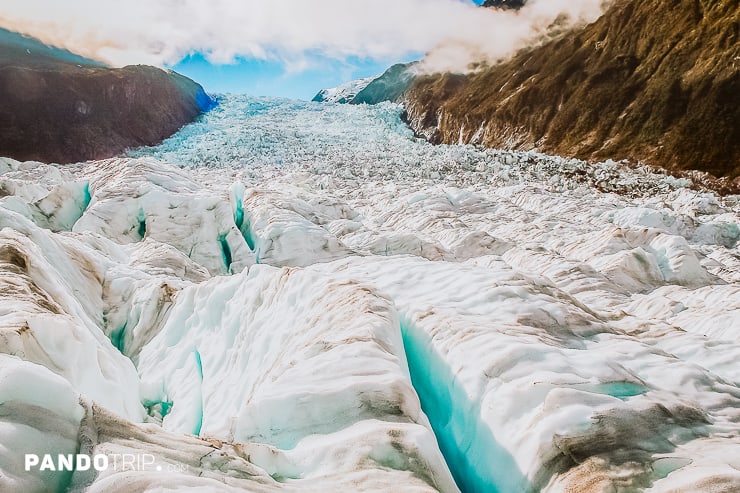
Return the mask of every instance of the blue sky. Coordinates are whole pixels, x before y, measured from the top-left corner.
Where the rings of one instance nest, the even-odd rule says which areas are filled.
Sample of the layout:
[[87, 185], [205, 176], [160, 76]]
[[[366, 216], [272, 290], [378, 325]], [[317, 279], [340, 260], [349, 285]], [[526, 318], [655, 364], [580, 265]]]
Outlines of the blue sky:
[[313, 98], [320, 89], [336, 86], [346, 81], [380, 74], [392, 64], [420, 59], [423, 53], [413, 54], [397, 59], [380, 60], [351, 58], [341, 61], [318, 56], [313, 58], [310, 68], [296, 72], [289, 71], [281, 62], [241, 58], [230, 64], [211, 64], [203, 55], [196, 53], [169, 67], [178, 72], [197, 81], [210, 93], [244, 93], [263, 96], [277, 96], [304, 100]]
[[[278, 96], [299, 99], [312, 99], [320, 89], [336, 86], [346, 81], [380, 74], [392, 64], [421, 59], [424, 53], [419, 52], [406, 55], [398, 58], [379, 59], [365, 58], [351, 58], [341, 61], [317, 55], [313, 57], [311, 67], [298, 72], [287, 70], [282, 62], [253, 59], [241, 57], [230, 64], [212, 64], [201, 53], [193, 53], [174, 65], [169, 65], [170, 68], [199, 82], [210, 93], [243, 93], [266, 96]], [[473, 3], [480, 4], [485, 0], [472, 0]]]
[[[512, 16], [474, 7], [483, 0], [313, 0], [282, 0], [275, 2], [260, 0], [174, 0], [151, 7], [151, 0], [129, 0], [125, 2], [78, 0], [51, 3], [47, 0], [6, 1], [0, 8], [0, 26], [37, 37], [42, 41], [117, 67], [133, 64], [147, 64], [171, 68], [199, 82], [211, 93], [231, 92], [310, 99], [322, 88], [331, 87], [353, 79], [379, 74], [392, 64], [424, 58], [427, 70], [450, 71], [466, 70], [470, 62], [482, 59], [500, 59], [533, 34], [535, 25], [547, 25], [541, 17]], [[601, 0], [556, 0], [566, 4], [595, 3]]]

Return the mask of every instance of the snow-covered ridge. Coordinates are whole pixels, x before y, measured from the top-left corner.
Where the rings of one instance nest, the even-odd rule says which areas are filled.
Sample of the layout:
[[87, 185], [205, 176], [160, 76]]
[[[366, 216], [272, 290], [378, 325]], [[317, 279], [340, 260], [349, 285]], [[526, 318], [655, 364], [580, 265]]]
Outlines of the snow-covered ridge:
[[312, 100], [315, 102], [338, 103], [350, 103], [354, 97], [374, 80], [379, 76], [372, 76], [374, 77], [363, 78], [352, 80], [344, 83], [336, 87], [331, 88], [321, 89]]
[[[0, 470], [0, 490], [155, 491], [174, 487], [204, 491], [607, 491], [611, 489], [658, 491], [731, 491], [740, 487], [736, 452], [740, 442], [740, 341], [740, 208], [737, 197], [718, 197], [685, 188], [687, 182], [610, 162], [595, 165], [538, 154], [483, 150], [468, 146], [433, 146], [415, 138], [399, 118], [402, 109], [390, 104], [357, 107], [225, 95], [215, 109], [156, 148], [136, 150], [129, 157], [64, 167], [0, 160], [0, 407]], [[76, 453], [151, 453], [163, 469], [64, 473], [23, 470], [23, 452]]]

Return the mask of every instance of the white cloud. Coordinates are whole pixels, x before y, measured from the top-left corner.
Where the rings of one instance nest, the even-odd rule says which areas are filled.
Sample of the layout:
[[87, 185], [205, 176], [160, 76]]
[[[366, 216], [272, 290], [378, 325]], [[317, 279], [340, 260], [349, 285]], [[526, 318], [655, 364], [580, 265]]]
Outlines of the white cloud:
[[35, 36], [48, 43], [64, 47], [80, 54], [116, 65], [143, 63], [158, 65], [176, 62], [192, 51], [204, 52], [214, 63], [228, 63], [238, 56], [282, 61], [287, 66], [299, 68], [312, 53], [342, 60], [352, 56], [376, 59], [392, 59], [415, 53], [429, 53], [427, 67], [434, 69], [462, 69], [471, 61], [482, 58], [495, 59], [504, 57], [530, 40], [564, 11], [574, 20], [592, 20], [599, 16], [601, 0], [533, 0], [519, 13], [482, 9], [464, 0], [79, 0], [0, 0], [0, 26]]

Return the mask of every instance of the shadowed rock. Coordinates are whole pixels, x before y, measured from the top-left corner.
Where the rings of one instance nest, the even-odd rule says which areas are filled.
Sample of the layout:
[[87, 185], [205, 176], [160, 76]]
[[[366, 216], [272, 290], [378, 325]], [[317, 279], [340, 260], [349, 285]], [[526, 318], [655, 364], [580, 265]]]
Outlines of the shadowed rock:
[[527, 0], [485, 0], [482, 5], [484, 7], [491, 7], [509, 9], [519, 9], [524, 6]]
[[363, 89], [349, 102], [352, 104], [376, 104], [383, 101], [393, 101], [398, 99], [408, 89], [412, 82], [414, 77], [413, 67], [415, 63], [400, 63], [392, 66], [381, 75], [371, 82]]
[[65, 163], [110, 157], [128, 148], [156, 144], [196, 118], [202, 112], [215, 104], [199, 84], [174, 72], [143, 65], [120, 68], [109, 68], [62, 50], [49, 47], [35, 40], [4, 30], [0, 30], [0, 116], [0, 155], [22, 160]]

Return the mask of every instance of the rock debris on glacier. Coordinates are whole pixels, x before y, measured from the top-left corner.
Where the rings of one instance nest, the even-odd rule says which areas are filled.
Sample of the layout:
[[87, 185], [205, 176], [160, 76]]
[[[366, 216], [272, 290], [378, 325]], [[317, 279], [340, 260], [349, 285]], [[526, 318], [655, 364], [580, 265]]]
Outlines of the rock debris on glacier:
[[[347, 106], [225, 95], [218, 107], [156, 148], [131, 151], [131, 156], [63, 167], [0, 159], [0, 386], [1, 490], [6, 491], [160, 491], [173, 486], [202, 491], [553, 491], [733, 491], [740, 488], [740, 372], [736, 363], [740, 353], [740, 201], [687, 188], [688, 182], [611, 162], [595, 164], [537, 154], [485, 150], [467, 146], [432, 146], [413, 137], [395, 105]], [[153, 454], [164, 471], [127, 469], [63, 474], [23, 470], [21, 453]]]

